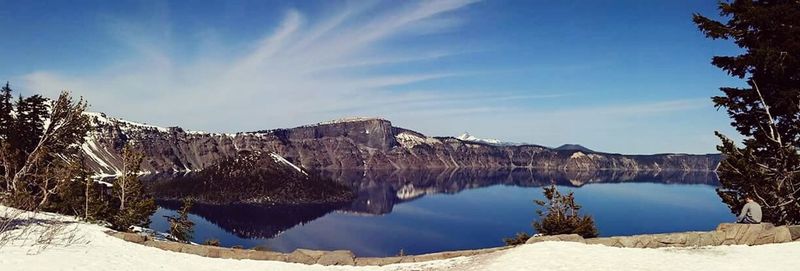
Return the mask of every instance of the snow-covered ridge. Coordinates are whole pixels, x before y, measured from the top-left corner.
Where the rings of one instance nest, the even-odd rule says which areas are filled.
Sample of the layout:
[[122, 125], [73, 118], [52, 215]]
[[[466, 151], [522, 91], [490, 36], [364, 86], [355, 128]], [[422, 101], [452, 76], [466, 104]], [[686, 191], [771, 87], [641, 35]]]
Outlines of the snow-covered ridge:
[[378, 120], [385, 120], [385, 119], [378, 117], [346, 117], [344, 118], [316, 123], [318, 124], [315, 125], [321, 125], [336, 124], [340, 123], [357, 122], [365, 121]]
[[142, 123], [135, 122], [117, 118], [109, 117], [104, 113], [92, 112], [84, 112], [83, 114], [90, 117], [92, 124], [111, 124], [111, 125], [115, 124], [120, 126], [120, 128], [124, 130], [129, 129], [151, 129], [156, 130], [162, 132], [167, 132], [170, 130], [168, 128]]
[[471, 135], [467, 132], [466, 132], [461, 135], [455, 138], [464, 141], [483, 143], [493, 145], [504, 146], [508, 146], [519, 145], [515, 143], [501, 141], [496, 139], [485, 139], [476, 137]]
[[[109, 125], [117, 125], [124, 132], [133, 131], [152, 130], [164, 133], [169, 132], [171, 128], [153, 125], [131, 121], [119, 118], [111, 117], [107, 116], [105, 113], [97, 112], [84, 112], [83, 114], [90, 117], [90, 125], [95, 126], [99, 126], [100, 124]], [[213, 133], [202, 131], [184, 130], [184, 133], [191, 135], [212, 136], [225, 135], [223, 136], [234, 137], [241, 133], [231, 134]]]

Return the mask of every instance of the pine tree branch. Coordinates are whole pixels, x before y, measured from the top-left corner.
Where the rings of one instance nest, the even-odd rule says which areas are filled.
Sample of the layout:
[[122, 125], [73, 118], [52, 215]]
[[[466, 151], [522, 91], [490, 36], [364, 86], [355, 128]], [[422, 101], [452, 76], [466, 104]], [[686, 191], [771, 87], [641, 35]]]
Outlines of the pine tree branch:
[[779, 144], [782, 149], [783, 146], [782, 139], [779, 132], [777, 131], [777, 127], [770, 111], [770, 107], [767, 104], [755, 80], [751, 80], [756, 91], [764, 108], [768, 118], [769, 122], [769, 134], [768, 138], [773, 141]]

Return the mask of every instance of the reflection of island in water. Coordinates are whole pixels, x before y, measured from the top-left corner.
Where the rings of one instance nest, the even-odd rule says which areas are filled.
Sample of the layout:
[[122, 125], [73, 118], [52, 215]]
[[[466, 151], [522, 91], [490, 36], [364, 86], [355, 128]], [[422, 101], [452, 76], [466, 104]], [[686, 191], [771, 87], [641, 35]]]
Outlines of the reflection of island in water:
[[[225, 230], [242, 238], [270, 238], [299, 224], [304, 224], [321, 217], [333, 211], [377, 215], [391, 213], [394, 205], [432, 194], [454, 194], [464, 190], [499, 185], [527, 187], [535, 187], [553, 184], [572, 187], [580, 187], [587, 184], [604, 183], [642, 182], [672, 184], [701, 184], [713, 186], [719, 185], [715, 172], [699, 171], [667, 171], [653, 172], [631, 171], [577, 171], [573, 172], [557, 171], [544, 171], [524, 169], [512, 170], [483, 170], [453, 169], [429, 170], [370, 171], [348, 170], [317, 172], [323, 176], [328, 177], [350, 186], [357, 191], [357, 198], [349, 204], [274, 205], [264, 206], [240, 204], [230, 205], [212, 205], [196, 204], [191, 212], [204, 218]], [[178, 177], [161, 175], [156, 177], [151, 177], [151, 182], [159, 182], [163, 185], [171, 183]], [[171, 201], [158, 201], [161, 207], [174, 210], [178, 208], [179, 203]]]
[[[299, 224], [305, 224], [338, 209], [345, 207], [347, 205], [337, 204], [278, 205], [258, 205], [240, 204], [220, 205], [194, 204], [191, 213], [199, 216], [241, 238], [270, 238]], [[156, 201], [160, 207], [173, 210], [180, 208], [181, 202], [171, 201]]]

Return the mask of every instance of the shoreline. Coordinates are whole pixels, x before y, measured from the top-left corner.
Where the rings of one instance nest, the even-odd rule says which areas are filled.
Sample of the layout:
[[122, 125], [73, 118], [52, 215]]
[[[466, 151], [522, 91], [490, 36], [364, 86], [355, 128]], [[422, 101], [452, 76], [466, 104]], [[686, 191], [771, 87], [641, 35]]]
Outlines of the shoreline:
[[[146, 235], [126, 232], [106, 231], [108, 235], [130, 242], [169, 251], [191, 254], [211, 258], [261, 260], [308, 264], [366, 266], [380, 266], [401, 263], [414, 263], [482, 255], [510, 249], [518, 246], [507, 246], [469, 250], [447, 251], [417, 255], [410, 255], [383, 257], [358, 257], [348, 250], [320, 251], [322, 250], [297, 249], [290, 253], [233, 248], [154, 240]], [[783, 243], [800, 241], [800, 225], [776, 227], [769, 223], [753, 224], [722, 223], [713, 231], [702, 232], [698, 231], [590, 238], [585, 239], [575, 234], [531, 237], [525, 244], [532, 244], [542, 242], [575, 242], [590, 245], [601, 245], [611, 247], [639, 249], [673, 247], [704, 247], [734, 245], [759, 245]]]

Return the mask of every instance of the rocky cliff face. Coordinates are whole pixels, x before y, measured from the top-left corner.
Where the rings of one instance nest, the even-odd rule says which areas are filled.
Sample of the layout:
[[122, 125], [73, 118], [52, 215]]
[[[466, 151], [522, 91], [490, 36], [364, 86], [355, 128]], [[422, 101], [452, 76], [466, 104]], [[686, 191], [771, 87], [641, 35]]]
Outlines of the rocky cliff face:
[[453, 137], [429, 137], [414, 131], [392, 126], [388, 120], [373, 118], [363, 118], [328, 122], [288, 129], [280, 129], [231, 134], [220, 134], [185, 131], [178, 127], [163, 128], [108, 117], [99, 113], [88, 113], [91, 117], [94, 128], [83, 147], [89, 159], [88, 164], [96, 174], [116, 175], [121, 169], [120, 149], [128, 142], [135, 142], [138, 149], [147, 156], [142, 168], [150, 173], [181, 172], [201, 170], [224, 158], [232, 157], [242, 150], [276, 153], [305, 168], [315, 170], [357, 169], [362, 171], [400, 169], [480, 169], [519, 168], [573, 171], [620, 170], [638, 171], [714, 171], [719, 162], [720, 155], [659, 154], [655, 155], [628, 155], [597, 153], [586, 153], [575, 150], [558, 150], [536, 145], [508, 146], [461, 140]]

